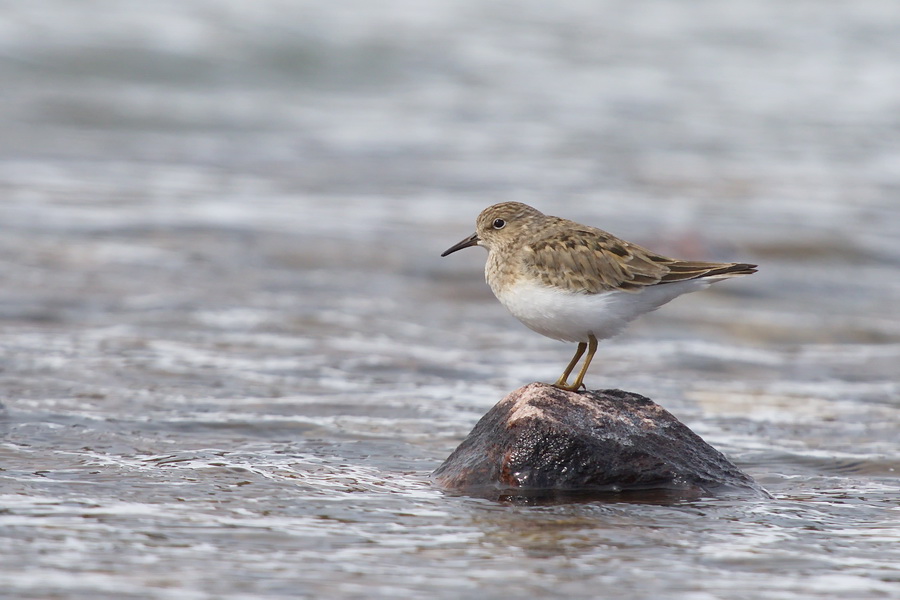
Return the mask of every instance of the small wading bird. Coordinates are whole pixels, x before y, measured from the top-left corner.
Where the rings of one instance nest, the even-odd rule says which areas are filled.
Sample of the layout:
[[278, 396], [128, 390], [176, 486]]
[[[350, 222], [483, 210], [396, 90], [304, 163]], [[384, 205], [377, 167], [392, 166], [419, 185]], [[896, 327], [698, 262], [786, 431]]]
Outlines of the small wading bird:
[[[596, 351], [598, 340], [617, 335], [629, 322], [683, 294], [703, 289], [719, 280], [756, 273], [756, 265], [741, 263], [723, 263], [688, 261], [665, 257], [599, 229], [545, 214], [527, 205], [516, 202], [506, 202], [487, 207], [476, 219], [476, 233], [446, 250], [441, 256], [446, 256], [461, 249], [478, 245], [489, 250], [484, 277], [497, 298], [519, 320], [534, 331], [553, 339], [579, 343], [575, 354], [554, 386], [568, 391], [578, 391]], [[569, 385], [568, 378], [586, 350], [587, 355], [574, 382]]]

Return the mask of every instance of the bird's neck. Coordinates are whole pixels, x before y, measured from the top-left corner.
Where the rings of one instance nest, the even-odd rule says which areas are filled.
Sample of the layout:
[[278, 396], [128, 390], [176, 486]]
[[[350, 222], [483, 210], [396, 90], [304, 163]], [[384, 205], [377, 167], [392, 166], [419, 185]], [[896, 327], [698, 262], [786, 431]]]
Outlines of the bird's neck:
[[507, 286], [512, 285], [520, 277], [521, 271], [518, 267], [521, 259], [519, 252], [508, 246], [490, 250], [485, 267], [485, 280], [491, 288], [495, 295], [499, 295], [502, 289]]

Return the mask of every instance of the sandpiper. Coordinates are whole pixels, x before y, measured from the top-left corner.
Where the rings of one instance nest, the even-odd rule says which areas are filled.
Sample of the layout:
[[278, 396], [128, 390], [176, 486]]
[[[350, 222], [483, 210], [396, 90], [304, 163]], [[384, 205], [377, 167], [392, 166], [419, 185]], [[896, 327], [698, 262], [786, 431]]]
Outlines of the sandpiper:
[[[476, 233], [446, 250], [441, 256], [446, 256], [461, 249], [478, 245], [489, 250], [484, 277], [497, 298], [519, 320], [534, 331], [553, 339], [578, 343], [575, 354], [554, 386], [568, 391], [578, 391], [596, 351], [598, 340], [617, 335], [629, 322], [683, 294], [703, 289], [719, 280], [756, 273], [756, 265], [741, 263], [721, 263], [678, 260], [658, 254], [599, 229], [545, 214], [523, 203], [503, 202], [486, 208], [476, 219]], [[567, 380], [586, 350], [587, 355], [574, 382], [569, 384]]]

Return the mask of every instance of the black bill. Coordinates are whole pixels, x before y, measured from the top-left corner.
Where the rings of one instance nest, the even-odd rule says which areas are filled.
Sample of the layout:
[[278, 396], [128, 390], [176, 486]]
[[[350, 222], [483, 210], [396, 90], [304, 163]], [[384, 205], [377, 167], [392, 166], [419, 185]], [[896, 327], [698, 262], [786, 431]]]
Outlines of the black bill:
[[465, 239], [454, 245], [442, 253], [441, 256], [445, 257], [452, 253], [465, 248], [477, 245], [480, 240], [479, 239], [477, 234], [473, 234], [473, 235]]

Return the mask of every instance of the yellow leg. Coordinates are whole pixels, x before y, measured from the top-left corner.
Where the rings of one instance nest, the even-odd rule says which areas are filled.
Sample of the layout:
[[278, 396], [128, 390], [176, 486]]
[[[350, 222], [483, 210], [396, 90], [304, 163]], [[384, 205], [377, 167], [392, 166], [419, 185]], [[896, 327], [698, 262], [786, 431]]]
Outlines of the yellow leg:
[[564, 372], [553, 385], [558, 388], [567, 389], [567, 380], [579, 360], [586, 350], [587, 344], [585, 343], [579, 343], [575, 354], [566, 368]]
[[[597, 349], [598, 341], [594, 335], [589, 334], [588, 352], [583, 364], [575, 381], [572, 385], [567, 385], [564, 380], [563, 385], [555, 384], [555, 387], [569, 391], [578, 391], [582, 384], [585, 375], [589, 366], [592, 361]], [[579, 346], [579, 350], [576, 354], [576, 358], [570, 366], [574, 368], [574, 364], [584, 351], [582, 342]], [[568, 373], [565, 374], [567, 379]]]

